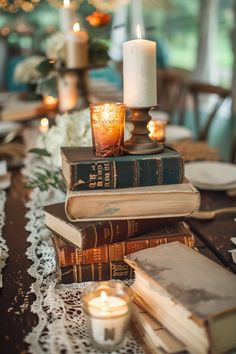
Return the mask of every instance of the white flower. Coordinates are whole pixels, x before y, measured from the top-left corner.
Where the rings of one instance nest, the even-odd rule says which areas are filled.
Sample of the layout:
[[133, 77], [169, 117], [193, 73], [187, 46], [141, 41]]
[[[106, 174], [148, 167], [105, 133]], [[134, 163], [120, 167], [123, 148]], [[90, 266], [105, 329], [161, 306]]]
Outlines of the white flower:
[[91, 146], [92, 144], [89, 109], [86, 109], [81, 111], [70, 114], [66, 113], [62, 115], [58, 115], [55, 122], [56, 124], [49, 129], [48, 133], [44, 135], [39, 138], [37, 143], [37, 147], [45, 149], [50, 153], [52, 157], [46, 159], [48, 163], [53, 165], [55, 167], [61, 167], [60, 147], [65, 146]]
[[64, 33], [60, 32], [57, 32], [50, 37], [49, 37], [46, 43], [46, 54], [49, 59], [57, 60], [61, 60], [63, 61], [65, 60], [66, 50], [66, 38]]
[[41, 76], [41, 74], [36, 68], [45, 58], [41, 56], [32, 56], [30, 57], [25, 59], [18, 63], [15, 69], [14, 75], [14, 79], [16, 82], [23, 83], [35, 83]]
[[[55, 121], [55, 125], [50, 128], [47, 134], [39, 137], [37, 144], [38, 148], [46, 149], [50, 153], [52, 157], [44, 159], [46, 162], [54, 167], [60, 168], [61, 164], [60, 147], [92, 146], [92, 140], [90, 122], [90, 113], [88, 108], [77, 112], [71, 113], [66, 113], [62, 115], [58, 115]], [[129, 137], [131, 128], [129, 124], [127, 124], [125, 130], [125, 137], [128, 138]]]

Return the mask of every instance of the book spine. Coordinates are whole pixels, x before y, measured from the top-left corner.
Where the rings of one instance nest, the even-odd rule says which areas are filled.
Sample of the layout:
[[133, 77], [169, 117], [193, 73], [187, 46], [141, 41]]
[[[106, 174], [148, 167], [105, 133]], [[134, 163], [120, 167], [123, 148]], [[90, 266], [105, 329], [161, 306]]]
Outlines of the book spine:
[[76, 247], [72, 245], [61, 245], [56, 242], [54, 242], [55, 247], [60, 268], [61, 267], [65, 267], [73, 265], [86, 264], [91, 264], [102, 263], [110, 261], [116, 261], [123, 260], [125, 255], [133, 253], [141, 250], [147, 248], [155, 247], [162, 244], [178, 241], [190, 247], [194, 247], [194, 238], [191, 234], [187, 236], [165, 237], [159, 237], [154, 239], [150, 239], [130, 240], [126, 242], [115, 243], [110, 245], [106, 245], [96, 248], [89, 249], [84, 251], [81, 251]]
[[[106, 244], [110, 244], [124, 241], [130, 238], [148, 233], [157, 229], [157, 228], [167, 226], [169, 222], [173, 221], [173, 218], [169, 218], [165, 220], [161, 219], [153, 219], [121, 220], [103, 221], [94, 223], [86, 227], [81, 230], [82, 235], [81, 240], [81, 250], [84, 250], [98, 247]], [[175, 221], [179, 221], [181, 218], [175, 218]]]
[[102, 281], [114, 279], [124, 280], [127, 279], [133, 279], [134, 273], [131, 267], [127, 265], [124, 261], [115, 261], [113, 262], [108, 262], [95, 264], [85, 265], [76, 265], [70, 266], [63, 268], [58, 268], [57, 273], [59, 283], [67, 284], [74, 283], [78, 283], [90, 281]]
[[146, 159], [142, 158], [138, 158], [133, 161], [100, 161], [82, 162], [70, 165], [70, 174], [69, 189], [77, 191], [87, 190], [110, 189], [136, 187], [169, 184], [177, 184], [183, 182], [184, 169], [183, 160], [181, 156], [162, 158], [155, 158], [155, 157]]

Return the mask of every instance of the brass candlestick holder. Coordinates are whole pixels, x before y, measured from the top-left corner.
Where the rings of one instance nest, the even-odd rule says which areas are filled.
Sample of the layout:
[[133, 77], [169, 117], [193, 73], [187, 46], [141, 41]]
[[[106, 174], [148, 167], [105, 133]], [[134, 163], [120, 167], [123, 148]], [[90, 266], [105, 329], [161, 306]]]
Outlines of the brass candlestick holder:
[[151, 116], [149, 114], [149, 109], [154, 109], [157, 107], [132, 107], [128, 109], [132, 112], [131, 113], [130, 119], [134, 127], [131, 133], [132, 135], [130, 139], [124, 142], [123, 152], [127, 154], [151, 154], [158, 153], [163, 151], [163, 145], [157, 142], [152, 140], [149, 136], [149, 131], [147, 127], [148, 122], [151, 120]]

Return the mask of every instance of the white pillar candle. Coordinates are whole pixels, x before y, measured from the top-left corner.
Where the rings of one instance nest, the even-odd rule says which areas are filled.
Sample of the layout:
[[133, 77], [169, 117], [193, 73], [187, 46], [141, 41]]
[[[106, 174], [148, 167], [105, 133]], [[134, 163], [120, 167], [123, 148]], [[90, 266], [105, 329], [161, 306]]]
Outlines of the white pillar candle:
[[79, 95], [78, 90], [78, 77], [76, 73], [65, 73], [64, 75], [59, 77], [58, 82], [58, 89], [59, 111], [61, 112], [65, 112], [75, 108], [78, 102]]
[[126, 332], [127, 322], [130, 316], [129, 309], [128, 305], [123, 299], [116, 296], [112, 296], [106, 295], [106, 291], [102, 291], [101, 296], [95, 297], [88, 301], [88, 308], [90, 315], [90, 323], [92, 336], [94, 341], [99, 345], [111, 346], [111, 347], [116, 345], [122, 341], [124, 337], [124, 333]]
[[73, 27], [73, 30], [67, 33], [66, 48], [66, 64], [67, 68], [83, 68], [88, 66], [88, 35], [86, 31], [80, 29], [79, 23], [75, 23]]
[[66, 32], [72, 30], [73, 26], [73, 25], [76, 21], [76, 14], [74, 6], [70, 3], [70, 0], [63, 0], [63, 6], [59, 9], [60, 27], [60, 28], [62, 32]]
[[124, 103], [129, 107], [151, 107], [157, 105], [156, 76], [156, 43], [152, 41], [141, 39], [140, 27], [137, 26], [137, 39], [128, 41], [123, 43], [123, 70], [124, 92]]

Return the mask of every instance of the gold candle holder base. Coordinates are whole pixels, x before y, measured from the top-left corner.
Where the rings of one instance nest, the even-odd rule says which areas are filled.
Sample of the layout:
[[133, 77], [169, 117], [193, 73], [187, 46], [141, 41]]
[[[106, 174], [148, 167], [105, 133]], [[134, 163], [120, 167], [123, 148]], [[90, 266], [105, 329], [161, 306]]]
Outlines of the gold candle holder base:
[[141, 107], [137, 108], [133, 107], [129, 108], [131, 112], [130, 119], [134, 127], [131, 133], [132, 135], [130, 139], [124, 142], [124, 145], [122, 149], [123, 153], [128, 154], [151, 154], [158, 153], [163, 151], [163, 145], [157, 142], [152, 140], [149, 136], [149, 131], [147, 127], [148, 122], [151, 120], [151, 116], [149, 114], [149, 110], [157, 107]]

